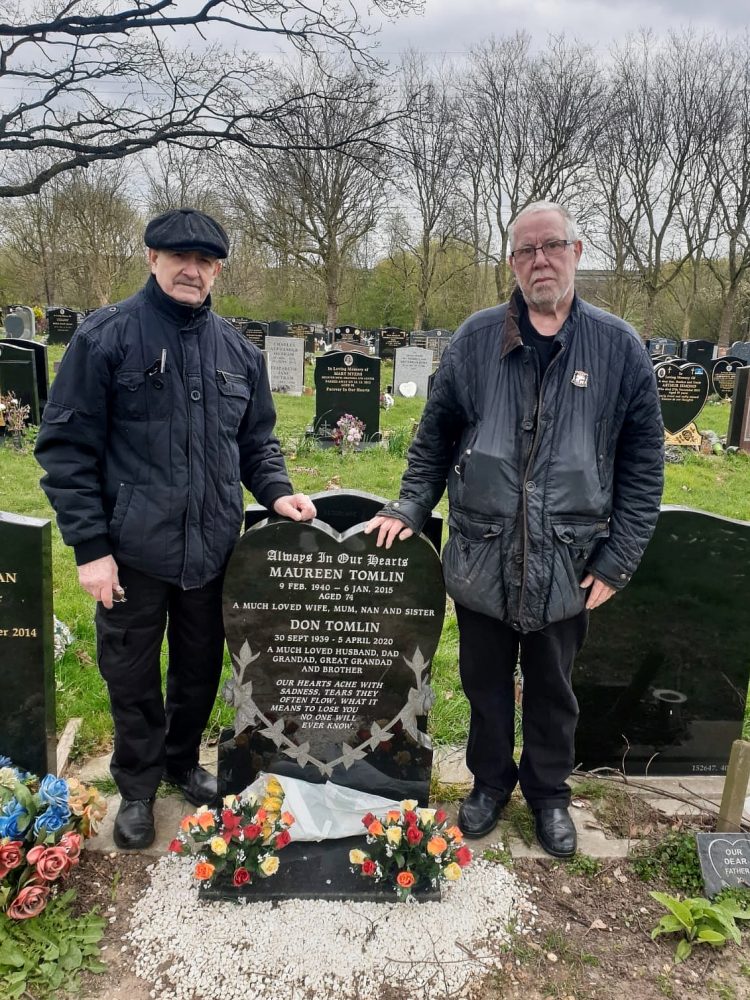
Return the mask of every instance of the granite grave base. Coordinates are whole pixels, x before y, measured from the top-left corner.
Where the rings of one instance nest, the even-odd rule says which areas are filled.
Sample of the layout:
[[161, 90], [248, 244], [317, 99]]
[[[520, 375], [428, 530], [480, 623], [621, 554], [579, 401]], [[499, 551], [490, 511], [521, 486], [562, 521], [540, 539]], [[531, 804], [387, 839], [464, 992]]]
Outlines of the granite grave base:
[[[396, 890], [390, 882], [380, 882], [366, 877], [353, 870], [349, 860], [349, 852], [354, 848], [367, 851], [366, 837], [362, 836], [317, 842], [293, 842], [279, 852], [280, 866], [276, 874], [268, 878], [260, 878], [241, 887], [232, 886], [230, 874], [215, 880], [211, 886], [200, 885], [199, 897], [204, 900], [245, 900], [249, 902], [281, 901], [295, 899], [350, 900], [370, 902], [397, 902]], [[416, 887], [411, 894], [418, 902], [439, 901], [441, 897], [440, 888], [429, 885]]]

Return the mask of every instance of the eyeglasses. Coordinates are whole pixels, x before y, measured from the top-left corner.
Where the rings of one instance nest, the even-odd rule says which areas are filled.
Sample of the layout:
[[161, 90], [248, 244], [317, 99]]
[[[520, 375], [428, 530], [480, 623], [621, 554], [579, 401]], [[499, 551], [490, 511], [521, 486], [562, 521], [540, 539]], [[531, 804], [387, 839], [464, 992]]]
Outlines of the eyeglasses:
[[525, 246], [513, 251], [510, 255], [514, 260], [525, 263], [534, 260], [538, 250], [541, 250], [545, 258], [549, 259], [554, 257], [561, 256], [566, 248], [576, 241], [560, 240], [551, 240], [537, 246]]

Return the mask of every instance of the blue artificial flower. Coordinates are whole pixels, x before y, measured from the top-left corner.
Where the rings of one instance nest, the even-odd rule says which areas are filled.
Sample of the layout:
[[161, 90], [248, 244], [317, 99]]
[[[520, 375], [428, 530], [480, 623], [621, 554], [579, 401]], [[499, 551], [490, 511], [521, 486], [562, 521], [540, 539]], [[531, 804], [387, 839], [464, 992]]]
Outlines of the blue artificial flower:
[[12, 767], [13, 765], [11, 758], [0, 754], [0, 768], [8, 767]]
[[8, 837], [12, 839], [22, 839], [31, 822], [28, 811], [13, 797], [0, 809], [0, 837]]
[[34, 834], [39, 835], [43, 829], [48, 833], [55, 833], [68, 823], [71, 814], [68, 807], [60, 808], [49, 806], [46, 811], [38, 815], [34, 823]]
[[38, 793], [40, 801], [59, 809], [67, 809], [69, 800], [69, 790], [68, 785], [65, 779], [48, 774], [41, 780]]

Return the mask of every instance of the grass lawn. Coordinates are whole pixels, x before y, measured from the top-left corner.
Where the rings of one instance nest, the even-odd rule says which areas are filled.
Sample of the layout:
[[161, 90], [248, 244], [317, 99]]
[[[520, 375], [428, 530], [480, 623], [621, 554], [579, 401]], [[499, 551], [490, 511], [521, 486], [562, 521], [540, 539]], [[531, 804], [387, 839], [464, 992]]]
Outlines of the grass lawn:
[[[314, 415], [314, 396], [275, 397], [278, 415], [277, 428], [296, 490], [313, 493], [330, 487], [353, 488], [388, 497], [397, 495], [400, 478], [405, 466], [405, 452], [414, 425], [421, 413], [423, 401], [399, 399], [390, 411], [381, 413], [381, 426], [386, 446], [343, 457], [333, 450], [316, 450], [305, 438], [304, 431]], [[76, 639], [56, 668], [58, 731], [74, 715], [84, 719], [75, 750], [81, 757], [106, 748], [111, 740], [111, 722], [105, 688], [97, 670], [93, 618], [93, 604], [78, 586], [73, 556], [53, 524], [54, 613], [70, 627]], [[746, 456], [688, 456], [682, 465], [667, 465], [664, 503], [688, 506], [743, 520], [750, 520], [750, 462]], [[466, 737], [468, 708], [459, 684], [457, 668], [457, 629], [454, 614], [449, 610], [434, 663], [433, 682], [438, 698], [429, 720], [436, 743], [459, 743]], [[40, 472], [29, 448], [22, 453], [0, 447], [0, 510], [37, 517], [51, 517], [51, 511], [38, 484]], [[698, 427], [724, 434], [728, 425], [729, 403], [707, 405], [698, 419]], [[232, 720], [233, 712], [219, 700], [213, 711], [211, 726], [213, 734]], [[391, 383], [392, 365], [383, 363], [382, 386]], [[62, 347], [49, 348], [50, 365], [60, 358]], [[438, 508], [445, 516], [448, 508], [444, 497]], [[306, 370], [306, 383], [312, 385], [312, 367]], [[750, 737], [750, 721], [746, 715], [745, 735]], [[225, 674], [229, 669], [228, 655], [225, 661]]]

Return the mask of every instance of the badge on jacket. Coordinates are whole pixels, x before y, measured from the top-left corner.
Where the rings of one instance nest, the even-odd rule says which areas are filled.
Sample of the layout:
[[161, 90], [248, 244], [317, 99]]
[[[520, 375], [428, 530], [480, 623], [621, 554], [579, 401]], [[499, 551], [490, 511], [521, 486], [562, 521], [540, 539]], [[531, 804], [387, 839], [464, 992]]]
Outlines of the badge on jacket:
[[578, 387], [584, 388], [588, 387], [589, 375], [586, 371], [575, 371], [571, 380], [572, 384]]

